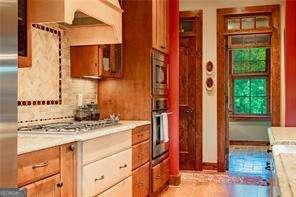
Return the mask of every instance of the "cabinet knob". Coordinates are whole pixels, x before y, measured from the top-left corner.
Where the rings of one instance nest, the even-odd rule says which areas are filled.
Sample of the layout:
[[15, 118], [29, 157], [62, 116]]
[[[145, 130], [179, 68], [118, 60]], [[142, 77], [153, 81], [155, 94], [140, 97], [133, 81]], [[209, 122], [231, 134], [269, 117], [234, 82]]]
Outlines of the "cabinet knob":
[[63, 182], [59, 182], [58, 184], [57, 182], [57, 187], [61, 188], [62, 186], [63, 188]]
[[95, 178], [95, 181], [103, 180], [105, 178], [104, 175], [100, 175], [102, 176], [98, 178]]
[[96, 62], [95, 64], [96, 68], [98, 65]]
[[75, 144], [74, 146], [73, 144], [69, 146], [69, 150], [74, 151], [75, 149]]
[[32, 166], [32, 169], [40, 168], [48, 166], [49, 162], [48, 161], [38, 164], [36, 164]]
[[122, 169], [127, 167], [127, 164], [122, 165], [124, 166], [119, 166], [119, 169]]

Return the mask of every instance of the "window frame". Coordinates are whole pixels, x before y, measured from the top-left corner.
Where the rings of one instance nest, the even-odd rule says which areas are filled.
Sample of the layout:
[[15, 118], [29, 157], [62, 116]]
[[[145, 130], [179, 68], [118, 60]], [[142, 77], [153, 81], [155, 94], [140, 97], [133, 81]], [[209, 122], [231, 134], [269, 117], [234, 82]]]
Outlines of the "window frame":
[[[271, 105], [270, 84], [271, 78], [270, 74], [271, 54], [271, 47], [269, 46], [263, 46], [267, 49], [266, 52], [266, 70], [264, 71], [255, 72], [243, 73], [234, 73], [233, 70], [232, 51], [235, 50], [239, 49], [258, 48], [264, 48], [261, 46], [256, 47], [258, 46], [249, 47], [251, 46], [246, 47], [240, 46], [241, 47], [236, 47], [228, 48], [228, 52], [227, 53], [228, 57], [229, 73], [229, 85], [228, 83], [229, 89], [229, 97], [228, 110], [229, 118], [231, 121], [252, 120], [257, 120], [266, 121], [271, 119]], [[266, 78], [266, 95], [267, 105], [266, 107], [267, 113], [262, 115], [258, 114], [235, 114], [234, 103], [234, 80], [237, 79], [242, 79], [245, 78], [250, 79], [255, 78]]]

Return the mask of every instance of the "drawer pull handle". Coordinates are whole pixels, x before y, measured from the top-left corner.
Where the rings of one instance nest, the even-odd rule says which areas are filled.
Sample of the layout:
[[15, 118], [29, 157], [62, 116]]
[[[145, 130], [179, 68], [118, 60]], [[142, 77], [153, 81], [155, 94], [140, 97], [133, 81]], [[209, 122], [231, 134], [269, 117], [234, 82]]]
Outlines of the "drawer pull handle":
[[59, 182], [58, 184], [57, 182], [57, 187], [61, 187], [59, 188], [63, 187], [63, 182]]
[[100, 178], [95, 178], [95, 181], [99, 181], [104, 179], [105, 178], [103, 174]]
[[33, 165], [32, 168], [33, 169], [44, 167], [48, 166], [48, 161], [38, 164]]
[[161, 175], [158, 175], [154, 178], [156, 179], [160, 179], [161, 177]]
[[161, 46], [162, 49], [165, 49], [165, 46]]
[[140, 182], [136, 184], [138, 185], [136, 186], [140, 187], [144, 186], [144, 183], [142, 182]]
[[127, 164], [122, 165], [124, 166], [119, 166], [119, 169], [122, 169], [127, 167]]

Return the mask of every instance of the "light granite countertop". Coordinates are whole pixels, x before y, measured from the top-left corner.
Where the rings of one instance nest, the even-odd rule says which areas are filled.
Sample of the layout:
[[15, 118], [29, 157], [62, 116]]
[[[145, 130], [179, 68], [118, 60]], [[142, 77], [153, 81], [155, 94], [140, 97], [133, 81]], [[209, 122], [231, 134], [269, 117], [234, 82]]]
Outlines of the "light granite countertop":
[[47, 148], [56, 146], [72, 142], [79, 141], [83, 141], [100, 137], [107, 135], [112, 134], [119, 132], [133, 129], [139, 126], [150, 124], [150, 121], [120, 121], [119, 125], [112, 126], [98, 129], [82, 133], [74, 134], [58, 134], [40, 133], [18, 132], [18, 144], [17, 151], [18, 155]]
[[270, 144], [273, 145], [279, 144], [286, 145], [296, 145], [296, 127], [271, 127], [268, 129], [268, 133]]
[[281, 197], [295, 197], [296, 195], [296, 153], [277, 153], [273, 155], [275, 165], [275, 169], [278, 180], [278, 181], [280, 192]]

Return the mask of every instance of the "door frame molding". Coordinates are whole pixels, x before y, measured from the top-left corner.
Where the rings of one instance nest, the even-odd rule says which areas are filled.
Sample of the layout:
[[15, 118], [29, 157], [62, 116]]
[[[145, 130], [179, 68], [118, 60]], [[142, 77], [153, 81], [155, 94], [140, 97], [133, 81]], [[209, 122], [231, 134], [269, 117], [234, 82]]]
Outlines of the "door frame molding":
[[196, 21], [197, 21], [195, 25], [195, 34], [185, 35], [180, 33], [180, 39], [183, 37], [190, 37], [195, 36], [196, 38], [196, 46], [195, 46], [197, 54], [196, 55], [196, 60], [195, 64], [196, 68], [196, 81], [197, 79], [196, 88], [196, 98], [200, 98], [196, 100], [195, 117], [195, 125], [196, 139], [195, 155], [196, 159], [195, 170], [197, 170], [201, 171], [202, 169], [202, 136], [203, 132], [202, 127], [202, 107], [203, 81], [202, 74], [203, 76], [202, 69], [202, 37], [203, 15], [203, 11], [201, 10], [197, 10], [195, 11], [180, 11], [180, 19], [186, 18], [190, 19], [190, 18], [195, 20]]
[[280, 5], [266, 5], [264, 6], [252, 6], [240, 8], [232, 8], [218, 9], [217, 12], [217, 153], [218, 171], [224, 172], [227, 168], [227, 164], [225, 160], [226, 152], [225, 148], [229, 146], [229, 140], [225, 140], [228, 134], [228, 124], [227, 101], [227, 86], [225, 82], [227, 73], [227, 67], [226, 63], [227, 59], [226, 52], [226, 38], [225, 34], [226, 30], [226, 25], [225, 18], [234, 15], [254, 14], [267, 13], [271, 15], [272, 27], [272, 39], [271, 62], [271, 78], [270, 82], [271, 100], [271, 118], [272, 126], [280, 126], [280, 89], [278, 86], [280, 83], [280, 39], [279, 35], [280, 27]]

